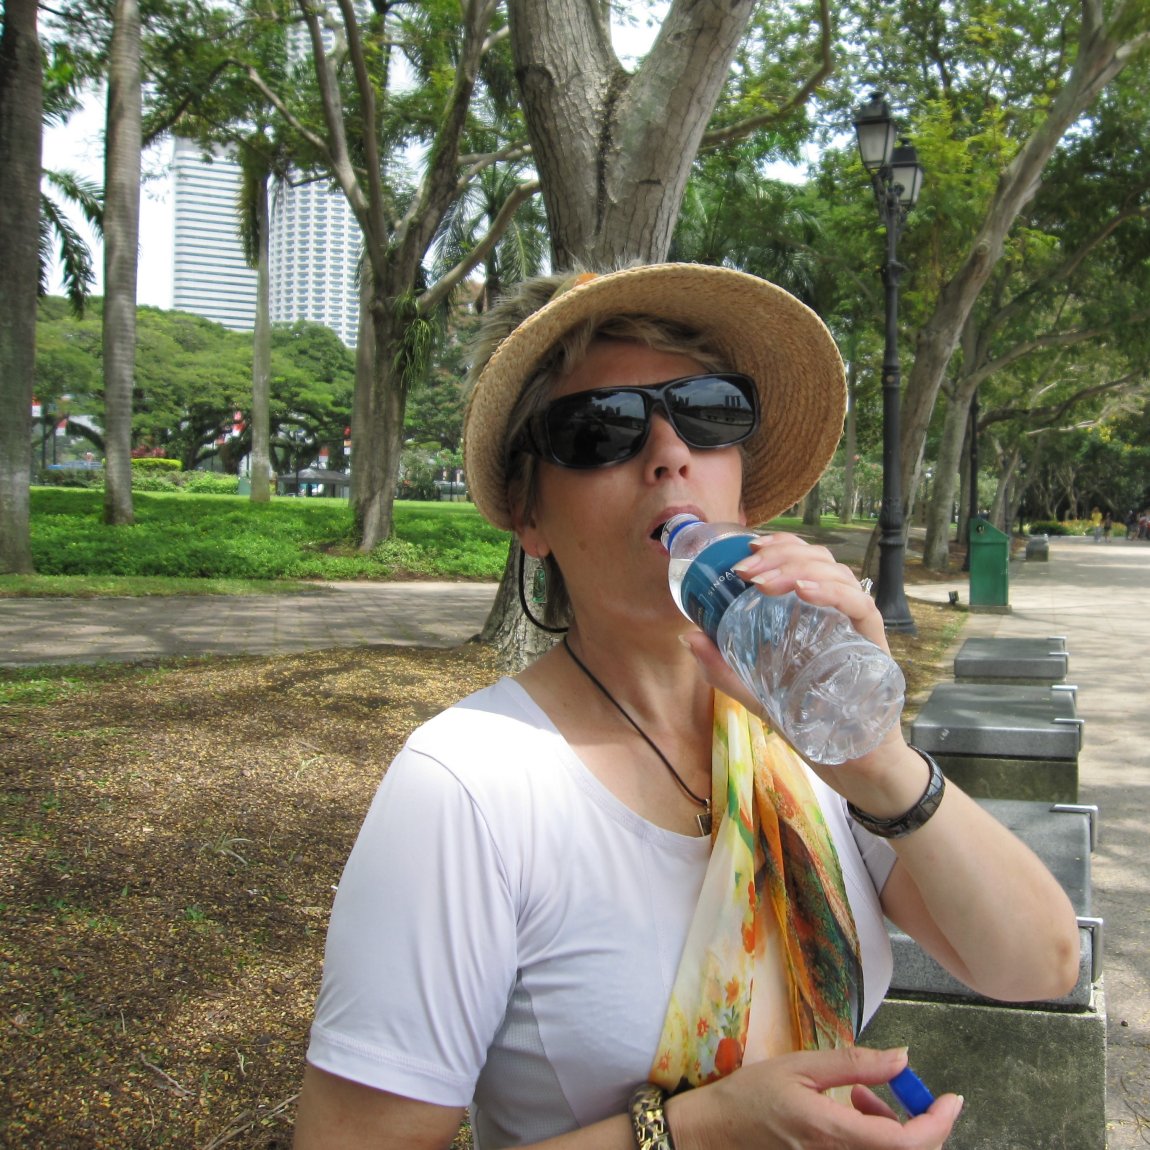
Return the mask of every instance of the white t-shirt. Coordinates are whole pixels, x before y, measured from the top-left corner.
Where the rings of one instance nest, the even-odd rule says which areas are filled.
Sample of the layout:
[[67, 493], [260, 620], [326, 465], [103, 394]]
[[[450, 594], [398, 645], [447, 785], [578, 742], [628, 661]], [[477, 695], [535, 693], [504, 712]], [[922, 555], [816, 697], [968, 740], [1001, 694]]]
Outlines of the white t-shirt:
[[[482, 1150], [532, 1143], [624, 1111], [630, 1091], [647, 1077], [709, 853], [710, 839], [683, 836], [648, 823], [616, 798], [593, 776], [522, 687], [506, 678], [455, 705], [417, 730], [389, 768], [362, 827], [340, 883], [329, 930], [323, 981], [307, 1056], [312, 1065], [355, 1082], [440, 1105], [472, 1105], [473, 1134]], [[877, 897], [894, 861], [888, 844], [852, 829], [843, 800], [810, 774], [836, 843], [862, 948], [866, 1018], [877, 1009], [889, 984], [892, 954]]]

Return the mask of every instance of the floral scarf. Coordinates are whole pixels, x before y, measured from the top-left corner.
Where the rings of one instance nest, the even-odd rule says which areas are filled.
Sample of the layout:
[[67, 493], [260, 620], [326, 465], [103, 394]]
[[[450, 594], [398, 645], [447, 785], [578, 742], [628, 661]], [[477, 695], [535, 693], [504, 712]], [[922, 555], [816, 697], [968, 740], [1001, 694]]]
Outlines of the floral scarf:
[[733, 1072], [743, 1063], [791, 1050], [824, 1049], [853, 1044], [860, 1013], [863, 987], [860, 948], [837, 853], [802, 761], [785, 741], [739, 704], [716, 691], [712, 756], [712, 795], [716, 820], [711, 857], [675, 981], [650, 1079], [670, 1091], [701, 1085]]

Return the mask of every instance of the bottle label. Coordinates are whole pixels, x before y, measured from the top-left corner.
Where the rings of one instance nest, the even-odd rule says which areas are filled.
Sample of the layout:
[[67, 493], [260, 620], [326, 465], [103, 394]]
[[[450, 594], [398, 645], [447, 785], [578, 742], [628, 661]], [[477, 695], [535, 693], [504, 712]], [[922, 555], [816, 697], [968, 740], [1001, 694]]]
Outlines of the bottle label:
[[733, 536], [711, 543], [691, 562], [683, 578], [680, 593], [683, 608], [688, 617], [714, 641], [720, 620], [727, 609], [749, 586], [730, 569], [750, 554], [750, 536]]

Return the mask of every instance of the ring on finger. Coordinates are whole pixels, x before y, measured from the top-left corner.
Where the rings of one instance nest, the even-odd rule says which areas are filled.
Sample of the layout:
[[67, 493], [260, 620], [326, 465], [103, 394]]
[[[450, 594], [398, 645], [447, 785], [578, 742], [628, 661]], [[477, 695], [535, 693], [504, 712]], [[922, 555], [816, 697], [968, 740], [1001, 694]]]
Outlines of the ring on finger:
[[868, 578], [865, 578], [859, 581], [859, 587], [865, 594], [870, 595], [874, 585], [872, 579]]

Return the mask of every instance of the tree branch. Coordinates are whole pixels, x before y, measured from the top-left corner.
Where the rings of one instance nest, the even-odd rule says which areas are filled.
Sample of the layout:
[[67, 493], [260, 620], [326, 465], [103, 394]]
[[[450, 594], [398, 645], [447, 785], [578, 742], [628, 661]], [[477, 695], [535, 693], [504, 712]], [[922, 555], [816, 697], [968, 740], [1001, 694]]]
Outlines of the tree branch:
[[325, 50], [317, 13], [308, 0], [297, 0], [311, 39], [314, 63], [328, 137], [321, 147], [322, 152], [328, 157], [334, 174], [346, 196], [361, 227], [370, 258], [375, 262], [373, 251], [377, 246], [366, 200], [350, 159], [338, 83]]
[[404, 253], [404, 262], [411, 263], [421, 258], [431, 240], [446, 207], [457, 194], [457, 175], [460, 140], [466, 125], [479, 65], [487, 38], [486, 32], [497, 6], [496, 0], [468, 0], [463, 5], [464, 24], [463, 39], [452, 93], [429, 151], [424, 176], [408, 210], [395, 229], [396, 240]]
[[292, 129], [298, 133], [322, 154], [330, 159], [330, 150], [325, 140], [305, 126], [291, 111], [277, 93], [273, 91], [256, 68], [251, 65], [243, 64], [239, 61], [232, 61], [245, 69], [249, 79], [257, 89], [286, 121]]
[[175, 126], [187, 110], [205, 91], [209, 90], [214, 82], [235, 61], [223, 60], [201, 81], [197, 80], [195, 90], [188, 93], [168, 114], [149, 126], [147, 132], [143, 134], [141, 144], [144, 151], [161, 136]]
[[821, 61], [816, 69], [785, 104], [771, 112], [765, 112], [721, 129], [704, 133], [699, 149], [700, 153], [712, 151], [745, 138], [758, 130], [784, 121], [798, 109], [804, 106], [816, 89], [833, 72], [832, 31], [828, 0], [819, 0], [819, 10]]
[[532, 153], [531, 145], [524, 142], [513, 142], [496, 151], [487, 153], [466, 154], [459, 157], [458, 163], [467, 168], [461, 179], [462, 183], [467, 183], [482, 171], [500, 162], [513, 162], [529, 157]]
[[493, 249], [506, 230], [519, 206], [533, 196], [540, 188], [540, 182], [536, 180], [519, 185], [505, 201], [484, 237], [461, 261], [418, 298], [417, 305], [420, 314], [425, 314], [434, 309]]
[[1082, 388], [1058, 404], [1044, 407], [1016, 406], [992, 410], [979, 419], [979, 428], [984, 429], [995, 423], [1023, 417], [1029, 422], [1038, 419], [1046, 420], [1048, 426], [1061, 420], [1074, 406], [1083, 401], [1124, 387], [1132, 382], [1145, 381], [1146, 373], [1143, 368], [1137, 368], [1116, 379]]
[[363, 133], [363, 144], [367, 171], [368, 197], [371, 215], [378, 220], [385, 219], [385, 209], [378, 141], [378, 130], [375, 94], [367, 68], [355, 12], [351, 0], [338, 0], [346, 31], [348, 49], [350, 54], [357, 87], [363, 107], [364, 128]]

